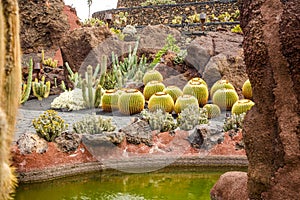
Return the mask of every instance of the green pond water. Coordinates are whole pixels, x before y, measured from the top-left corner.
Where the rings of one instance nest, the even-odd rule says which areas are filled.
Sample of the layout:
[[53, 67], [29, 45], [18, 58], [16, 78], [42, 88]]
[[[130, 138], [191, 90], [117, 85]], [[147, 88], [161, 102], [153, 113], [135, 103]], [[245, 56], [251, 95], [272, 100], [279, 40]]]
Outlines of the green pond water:
[[155, 172], [139, 174], [129, 174], [113, 171], [115, 172], [101, 172], [56, 180], [41, 183], [27, 184], [20, 184], [16, 191], [15, 200], [100, 200], [181, 200], [192, 199], [203, 200], [210, 199], [209, 191], [218, 179], [226, 170], [191, 170], [173, 169], [171, 170], [165, 170], [162, 172]]

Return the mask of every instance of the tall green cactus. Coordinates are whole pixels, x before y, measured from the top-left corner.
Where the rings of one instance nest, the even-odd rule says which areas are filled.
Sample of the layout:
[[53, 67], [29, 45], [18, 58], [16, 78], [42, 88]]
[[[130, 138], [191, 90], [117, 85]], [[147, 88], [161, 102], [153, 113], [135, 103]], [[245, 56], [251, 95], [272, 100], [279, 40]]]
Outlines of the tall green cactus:
[[44, 98], [47, 98], [49, 96], [50, 92], [50, 85], [51, 87], [50, 81], [47, 81], [45, 84], [45, 78], [46, 77], [42, 76], [41, 81], [38, 81], [38, 80], [36, 77], [34, 82], [32, 82], [32, 85], [33, 95], [39, 99], [37, 100], [41, 100], [40, 101]]
[[21, 104], [22, 104], [28, 100], [31, 90], [32, 81], [33, 67], [33, 62], [32, 57], [29, 62], [28, 72], [27, 83], [27, 84], [24, 83], [23, 85], [21, 99]]
[[20, 48], [18, 2], [17, 0], [1, 0], [0, 3], [0, 72], [0, 108], [1, 112], [0, 119], [0, 199], [12, 199], [10, 194], [13, 193], [16, 185], [16, 179], [14, 175], [14, 170], [10, 166], [10, 146], [14, 137], [14, 131], [18, 107], [20, 102], [21, 90], [21, 65], [20, 58], [21, 60]]

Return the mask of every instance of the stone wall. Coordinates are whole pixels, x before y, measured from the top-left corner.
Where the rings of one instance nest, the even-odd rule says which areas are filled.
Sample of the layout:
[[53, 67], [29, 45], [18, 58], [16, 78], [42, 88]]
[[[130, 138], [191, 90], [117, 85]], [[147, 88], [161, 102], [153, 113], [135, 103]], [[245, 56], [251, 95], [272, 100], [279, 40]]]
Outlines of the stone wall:
[[[140, 4], [144, 2], [147, 0], [119, 0], [117, 6], [119, 8], [125, 7], [127, 8], [139, 6], [142, 5]], [[204, 2], [209, 0], [173, 0], [178, 4], [184, 3], [197, 2]]]
[[[203, 12], [208, 16], [213, 15], [217, 16], [226, 12], [230, 13], [234, 13], [238, 9], [238, 5], [237, 1], [210, 1], [206, 2], [196, 2], [180, 4], [169, 5], [149, 6], [144, 7], [122, 8], [96, 12], [91, 16], [104, 20], [106, 12], [113, 14], [113, 20], [121, 12], [128, 12], [127, 23], [128, 24], [141, 26], [162, 24], [166, 25], [170, 25], [175, 16], [181, 16], [184, 14], [187, 16], [194, 15], [195, 13], [199, 14]], [[121, 25], [125, 26], [126, 24]]]

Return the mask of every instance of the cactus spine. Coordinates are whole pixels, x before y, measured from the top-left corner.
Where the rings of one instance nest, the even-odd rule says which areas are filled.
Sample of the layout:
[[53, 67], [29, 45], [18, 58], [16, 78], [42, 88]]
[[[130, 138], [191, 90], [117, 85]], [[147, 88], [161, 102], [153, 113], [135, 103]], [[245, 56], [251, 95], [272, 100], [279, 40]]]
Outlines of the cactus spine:
[[158, 81], [150, 81], [145, 87], [143, 92], [145, 99], [145, 100], [149, 100], [151, 96], [155, 94], [157, 92], [162, 92], [164, 90], [165, 86], [164, 84]]
[[118, 101], [118, 105], [120, 113], [127, 115], [129, 115], [139, 113], [144, 109], [145, 101], [143, 94], [139, 91], [135, 89], [127, 89], [126, 91], [121, 94]]
[[199, 107], [197, 98], [191, 95], [184, 95], [180, 96], [177, 100], [175, 104], [174, 111], [177, 113], [179, 113], [186, 108], [193, 105], [193, 106], [198, 107]]
[[172, 97], [173, 101], [176, 102], [177, 98], [182, 95], [183, 95], [183, 93], [181, 89], [179, 87], [175, 86], [169, 86], [167, 87], [162, 91], [168, 94]]
[[174, 102], [172, 98], [169, 94], [167, 94], [164, 92], [158, 92], [156, 93], [150, 97], [148, 105], [149, 110], [152, 112], [153, 112], [160, 109], [161, 110], [163, 110], [164, 112], [168, 112], [170, 113], [173, 111], [174, 107]]
[[185, 85], [185, 87], [183, 89], [183, 94], [185, 94], [192, 95], [196, 97], [198, 101], [198, 104], [201, 106], [205, 105], [207, 103], [209, 94], [208, 93], [208, 89], [206, 84], [199, 81], [189, 81], [189, 83]]
[[34, 82], [32, 82], [32, 88], [34, 96], [38, 98], [39, 101], [40, 99], [40, 102], [43, 98], [47, 98], [49, 96], [50, 92], [50, 81], [47, 81], [45, 84], [45, 78], [43, 75], [41, 81], [38, 81], [38, 80], [36, 77]]
[[28, 100], [31, 90], [32, 79], [33, 67], [33, 62], [32, 57], [29, 62], [28, 72], [27, 83], [26, 85], [24, 82], [23, 86], [21, 98], [21, 104], [22, 104]]
[[220, 89], [215, 92], [213, 98], [213, 103], [218, 105], [222, 110], [231, 110], [232, 107], [235, 102], [238, 101], [239, 98], [238, 95], [234, 89], [228, 89], [222, 88], [224, 89]]
[[14, 137], [14, 131], [18, 107], [20, 102], [21, 92], [21, 62], [19, 30], [19, 16], [18, 1], [14, 0], [2, 0], [0, 3], [0, 65], [0, 109], [2, 114], [0, 116], [0, 199], [12, 199], [11, 195], [14, 191], [17, 181], [14, 175], [14, 171], [10, 166], [10, 146]]
[[146, 72], [143, 77], [143, 82], [145, 86], [148, 82], [153, 81], [157, 81], [161, 82], [163, 81], [163, 77], [159, 71], [155, 70], [151, 70], [147, 72]]
[[220, 116], [221, 112], [221, 110], [218, 105], [214, 104], [207, 104], [202, 108], [206, 109], [208, 115], [208, 119], [216, 118], [216, 117]]
[[114, 90], [116, 89], [110, 89], [112, 90], [108, 90], [103, 94], [102, 99], [102, 107], [103, 111], [107, 112], [111, 112], [115, 110], [118, 110], [118, 102], [119, 96], [121, 93], [119, 95], [119, 91]]
[[243, 113], [246, 112], [251, 109], [254, 104], [254, 102], [248, 99], [241, 99], [243, 100], [239, 100], [234, 103], [232, 107], [232, 114], [234, 114], [238, 115]]
[[242, 93], [245, 99], [252, 99], [252, 87], [250, 81], [248, 80], [250, 79], [246, 80], [242, 87]]

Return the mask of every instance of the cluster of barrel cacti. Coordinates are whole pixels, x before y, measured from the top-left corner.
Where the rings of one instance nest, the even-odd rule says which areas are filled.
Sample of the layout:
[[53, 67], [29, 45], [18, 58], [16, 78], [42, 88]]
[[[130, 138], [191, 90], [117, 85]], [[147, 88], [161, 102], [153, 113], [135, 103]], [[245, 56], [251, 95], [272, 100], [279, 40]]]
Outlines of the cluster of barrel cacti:
[[106, 118], [106, 119], [101, 116], [98, 116], [94, 114], [92, 115], [85, 116], [82, 120], [76, 122], [72, 125], [75, 132], [81, 134], [99, 134], [103, 132], [110, 132], [115, 130], [116, 128], [116, 126], [112, 124], [112, 118]]
[[51, 142], [63, 132], [67, 130], [68, 128], [68, 124], [66, 124], [64, 120], [60, 117], [56, 111], [52, 110], [47, 110], [37, 118], [33, 119], [33, 121], [32, 122], [37, 134], [39, 135], [39, 137], [43, 138], [47, 141]]

